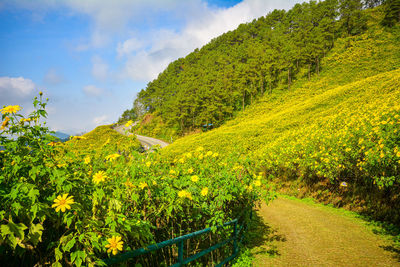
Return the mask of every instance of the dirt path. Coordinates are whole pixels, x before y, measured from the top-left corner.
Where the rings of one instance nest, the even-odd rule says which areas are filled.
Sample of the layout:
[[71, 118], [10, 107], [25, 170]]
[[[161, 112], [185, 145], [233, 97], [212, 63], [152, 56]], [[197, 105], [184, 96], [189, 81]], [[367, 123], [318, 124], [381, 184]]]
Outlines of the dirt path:
[[264, 204], [259, 210], [256, 217], [263, 225], [258, 227], [257, 232], [264, 238], [259, 238], [259, 242], [251, 251], [257, 255], [253, 266], [366, 266], [370, 267], [379, 266], [400, 266], [398, 250], [390, 246], [389, 242], [382, 240], [379, 236], [372, 233], [370, 229], [365, 226], [361, 220], [338, 212], [333, 208], [303, 202], [284, 198], [278, 198], [268, 205]]

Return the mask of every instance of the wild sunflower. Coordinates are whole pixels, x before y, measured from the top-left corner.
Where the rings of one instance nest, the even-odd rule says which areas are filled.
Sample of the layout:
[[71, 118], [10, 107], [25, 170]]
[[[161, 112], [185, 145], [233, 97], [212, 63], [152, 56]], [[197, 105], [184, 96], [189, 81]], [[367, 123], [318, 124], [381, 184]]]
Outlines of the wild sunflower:
[[4, 107], [4, 108], [0, 110], [3, 113], [1, 114], [11, 113], [15, 113], [20, 110], [21, 110], [21, 107], [17, 105], [11, 106], [13, 105], [8, 105], [10, 106]]
[[67, 193], [62, 195], [59, 195], [54, 201], [54, 205], [53, 203], [52, 208], [55, 208], [57, 213], [60, 210], [65, 213], [66, 209], [71, 209], [70, 203], [71, 204], [75, 203], [73, 199], [73, 196], [68, 196], [68, 193]]
[[5, 117], [5, 119], [2, 123], [0, 130], [1, 130], [5, 129], [8, 125], [9, 123], [9, 119], [10, 121], [9, 117]]
[[209, 188], [205, 187], [201, 190], [201, 195], [204, 196], [206, 196], [208, 193], [208, 189]]
[[120, 236], [112, 236], [111, 238], [107, 239], [107, 240], [109, 244], [106, 244], [105, 247], [109, 249], [107, 251], [108, 253], [112, 252], [113, 255], [116, 255], [118, 253], [118, 249], [120, 251], [122, 251], [123, 247], [123, 241], [122, 241]]
[[99, 184], [97, 183], [103, 182], [108, 178], [104, 171], [98, 171], [95, 175], [94, 173], [93, 179], [92, 179], [94, 183]]
[[120, 158], [120, 154], [116, 153], [114, 154], [112, 154], [105, 157], [106, 160], [108, 161], [112, 161], [118, 158], [119, 156]]

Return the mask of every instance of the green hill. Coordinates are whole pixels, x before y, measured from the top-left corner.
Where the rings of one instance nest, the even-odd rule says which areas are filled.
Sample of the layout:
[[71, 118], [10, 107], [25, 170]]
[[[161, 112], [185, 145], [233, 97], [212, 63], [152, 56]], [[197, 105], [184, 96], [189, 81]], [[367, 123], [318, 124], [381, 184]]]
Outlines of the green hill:
[[321, 62], [323, 68], [319, 75], [313, 75], [310, 81], [305, 77], [294, 82], [289, 90], [277, 90], [271, 95], [261, 98], [233, 120], [229, 121], [219, 128], [206, 133], [192, 135], [178, 140], [164, 150], [164, 154], [175, 155], [200, 146], [225, 154], [233, 153], [250, 157], [258, 171], [263, 172], [265, 178], [283, 184], [287, 182], [295, 188], [304, 187], [316, 196], [339, 205], [346, 205], [369, 212], [380, 218], [399, 222], [400, 164], [400, 48], [399, 44], [400, 36], [399, 28], [384, 29], [378, 24], [382, 15], [380, 9], [368, 10], [368, 30], [360, 35], [336, 39], [334, 47]]
[[[138, 94], [132, 109], [125, 112], [121, 119], [126, 118], [130, 113], [135, 118], [146, 112], [151, 112], [154, 122], [145, 121], [135, 129], [141, 133], [168, 139], [199, 131], [202, 126], [212, 124], [215, 128], [235, 117], [261, 98], [294, 89], [303, 80], [309, 80], [336, 65], [336, 71], [342, 71], [346, 66], [343, 77], [338, 78], [344, 82], [360, 77], [350, 77], [346, 75], [352, 73], [347, 67], [353, 68], [358, 67], [350, 62], [360, 56], [384, 60], [379, 53], [380, 45], [370, 41], [374, 36], [368, 35], [364, 48], [356, 51], [363, 54], [352, 54], [352, 42], [375, 26], [384, 22], [389, 10], [396, 10], [388, 0], [386, 5], [371, 9], [363, 9], [363, 2], [373, 6], [382, 1], [339, 0], [328, 0], [319, 2], [313, 1], [296, 4], [290, 11], [276, 10], [247, 24], [242, 24], [235, 30], [224, 34], [214, 39], [210, 43], [186, 56], [171, 63], [160, 75]], [[358, 72], [361, 77], [367, 77], [382, 71], [379, 67], [367, 66], [364, 72]], [[325, 57], [332, 49], [336, 49], [337, 57], [332, 57], [335, 62], [326, 62]], [[379, 36], [379, 30], [374, 32]]]

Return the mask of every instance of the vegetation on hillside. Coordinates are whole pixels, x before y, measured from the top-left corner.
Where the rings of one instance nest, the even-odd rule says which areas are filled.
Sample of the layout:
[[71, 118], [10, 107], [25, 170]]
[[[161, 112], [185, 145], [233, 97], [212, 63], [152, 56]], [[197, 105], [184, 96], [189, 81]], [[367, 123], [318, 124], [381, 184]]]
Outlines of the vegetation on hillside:
[[304, 186], [311, 188], [318, 184], [319, 196], [335, 195], [334, 202], [339, 205], [350, 203], [355, 206], [361, 206], [378, 218], [400, 223], [400, 203], [398, 199], [400, 188], [400, 107], [398, 103], [400, 96], [400, 49], [398, 45], [400, 36], [399, 28], [385, 29], [380, 26], [383, 15], [380, 9], [369, 10], [366, 32], [356, 36], [341, 38], [336, 41], [334, 47], [321, 62], [325, 67], [319, 76], [313, 76], [309, 82], [307, 78], [297, 80], [289, 92], [277, 92], [270, 96], [264, 98], [233, 120], [213, 131], [180, 139], [165, 149], [164, 154], [179, 153], [199, 145], [206, 145], [209, 149], [246, 154], [258, 165], [258, 169], [264, 173], [266, 179], [279, 179], [279, 181], [299, 181]]
[[135, 150], [139, 152], [141, 145], [135, 135], [126, 136], [119, 133], [114, 130], [111, 125], [105, 125], [103, 126], [99, 126], [90, 132], [81, 136], [75, 136], [65, 143], [65, 146], [67, 146], [67, 150], [71, 152], [80, 154], [93, 153], [100, 153], [104, 146], [107, 145], [114, 147], [116, 151], [121, 151], [130, 152]]
[[[241, 221], [249, 217], [242, 213], [251, 209], [264, 191], [264, 197], [268, 198], [270, 193], [259, 175], [253, 174], [251, 162], [242, 157], [221, 157], [218, 153], [199, 147], [194, 150], [186, 151], [177, 158], [169, 160], [156, 153], [141, 154], [129, 148], [137, 142], [116, 135], [108, 126], [99, 127], [84, 136], [74, 138], [66, 144], [58, 143], [40, 121], [41, 117], [46, 116], [45, 104], [40, 97], [34, 101], [36, 110], [26, 118], [19, 114], [20, 106], [9, 106], [1, 109], [2, 117], [0, 144], [5, 149], [0, 152], [0, 249], [0, 263], [4, 266], [65, 265], [87, 266], [102, 265], [101, 260], [123, 252], [133, 250], [211, 226], [216, 226], [243, 215]], [[197, 239], [185, 244], [186, 255], [206, 248], [232, 235], [232, 227], [225, 229], [215, 229], [203, 239]], [[177, 248], [173, 247], [132, 260], [130, 264], [140, 263], [144, 266], [170, 265], [175, 263]], [[229, 246], [220, 250], [211, 257], [203, 257], [198, 263], [209, 266], [213, 261], [219, 261], [232, 253]]]
[[[339, 0], [327, 0], [325, 1], [313, 1], [297, 4], [290, 11], [276, 10], [250, 23], [240, 25], [237, 29], [217, 37], [208, 44], [185, 57], [172, 62], [156, 79], [148, 84], [146, 88], [139, 93], [130, 112], [156, 112], [162, 121], [163, 127], [172, 128], [177, 134], [182, 135], [211, 122], [215, 128], [228, 120], [263, 96], [281, 90], [288, 91], [296, 80], [305, 78], [310, 80], [312, 75], [319, 75], [322, 70], [326, 68], [323, 59], [335, 45], [335, 40], [341, 37], [359, 35], [367, 29], [371, 14], [362, 8], [377, 6], [383, 1]], [[388, 8], [388, 12], [394, 8]]]

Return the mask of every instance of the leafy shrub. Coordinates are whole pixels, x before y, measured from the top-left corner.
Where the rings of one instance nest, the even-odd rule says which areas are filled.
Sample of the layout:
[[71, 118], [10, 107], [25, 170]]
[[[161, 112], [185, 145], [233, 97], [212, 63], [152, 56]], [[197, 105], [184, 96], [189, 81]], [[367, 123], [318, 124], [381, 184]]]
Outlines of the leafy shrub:
[[[239, 216], [243, 210], [253, 207], [255, 202], [261, 197], [261, 189], [266, 187], [259, 176], [250, 173], [251, 163], [245, 159], [237, 161], [235, 157], [221, 158], [219, 154], [200, 147], [194, 151], [187, 151], [175, 158], [162, 157], [159, 153], [140, 154], [134, 150], [125, 150], [116, 143], [106, 142], [94, 150], [82, 145], [83, 153], [75, 148], [81, 143], [73, 141], [66, 145], [55, 143], [47, 128], [40, 121], [40, 117], [46, 115], [45, 104], [41, 99], [33, 101], [36, 109], [26, 120], [19, 113], [9, 112], [10, 108], [3, 109], [1, 143], [4, 149], [0, 154], [0, 200], [2, 204], [0, 211], [0, 262], [4, 265], [82, 265], [101, 264], [101, 260], [115, 254], [139, 248], [154, 242], [158, 242], [210, 226], [215, 226]], [[147, 265], [152, 265], [173, 260], [175, 252], [174, 248], [157, 256], [153, 254], [133, 261]], [[194, 251], [203, 248], [199, 239], [186, 247]], [[216, 238], [223, 238], [230, 234], [216, 231]], [[201, 264], [210, 264], [210, 258], [203, 258]], [[217, 260], [223, 256], [223, 251], [211, 260]], [[269, 192], [265, 191], [264, 197], [269, 197]], [[207, 238], [205, 246], [212, 242]], [[91, 139], [89, 133], [86, 140]], [[102, 127], [105, 132], [109, 129]]]

